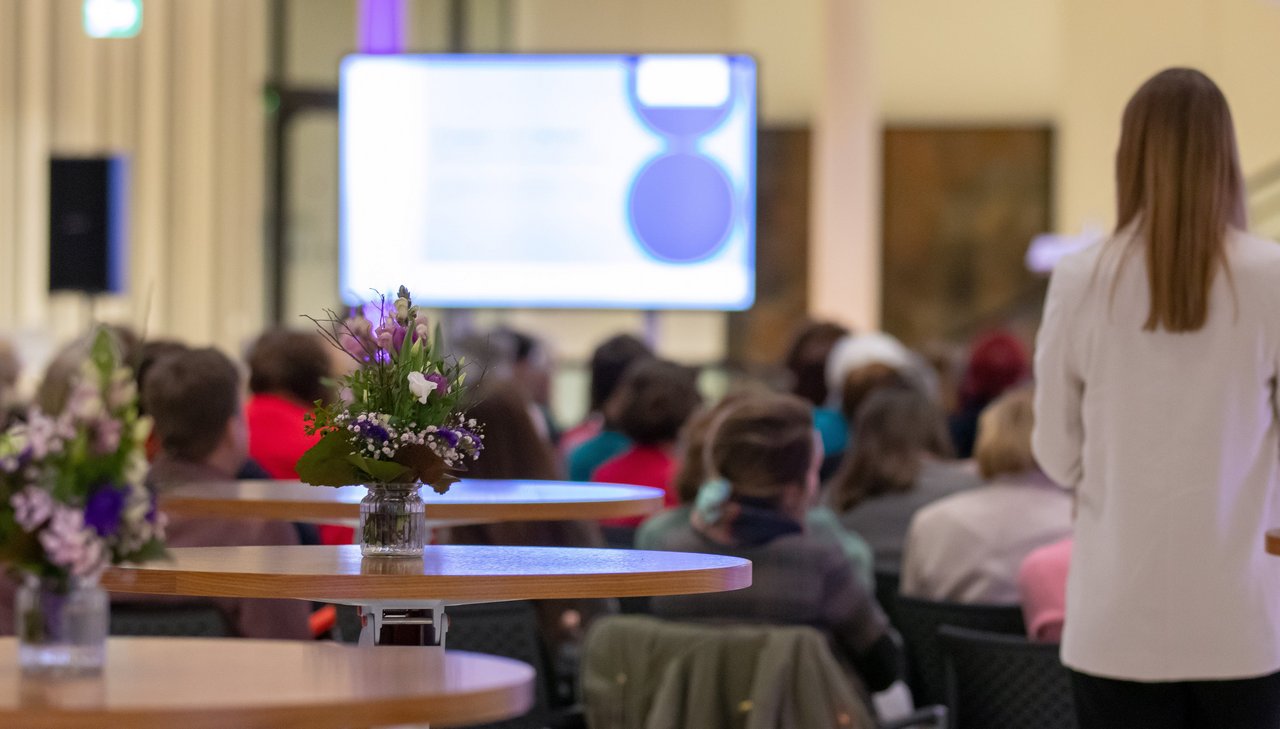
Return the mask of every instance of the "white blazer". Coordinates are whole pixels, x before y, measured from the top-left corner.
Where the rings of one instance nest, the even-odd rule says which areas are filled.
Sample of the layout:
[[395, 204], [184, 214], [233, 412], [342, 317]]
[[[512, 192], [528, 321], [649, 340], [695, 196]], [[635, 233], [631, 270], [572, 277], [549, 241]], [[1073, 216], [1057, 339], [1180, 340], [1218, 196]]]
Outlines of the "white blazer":
[[[1280, 431], [1277, 424], [1277, 378], [1280, 371], [1280, 245], [1239, 232], [1229, 235], [1226, 248], [1230, 279], [1220, 271], [1212, 287], [1207, 325], [1192, 334], [1142, 330], [1150, 306], [1142, 244], [1129, 232], [1063, 259], [1053, 274], [1037, 344], [1034, 452], [1046, 474], [1077, 493], [1077, 511], [1074, 549], [1068, 584], [1062, 660], [1075, 670], [1104, 677], [1147, 681], [1246, 678], [1280, 671], [1280, 558], [1264, 552], [1264, 532], [1280, 525]], [[1128, 249], [1135, 252], [1122, 267], [1117, 252]]]

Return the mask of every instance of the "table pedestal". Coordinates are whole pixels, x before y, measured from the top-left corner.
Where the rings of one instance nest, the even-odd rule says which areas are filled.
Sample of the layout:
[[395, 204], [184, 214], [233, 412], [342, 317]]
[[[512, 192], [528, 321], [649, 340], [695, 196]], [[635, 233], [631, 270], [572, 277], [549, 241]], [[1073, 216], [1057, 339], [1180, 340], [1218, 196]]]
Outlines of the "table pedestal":
[[411, 601], [413, 602], [391, 604], [379, 602], [356, 605], [361, 622], [358, 645], [366, 647], [377, 645], [408, 645], [434, 647], [443, 651], [448, 624], [444, 603], [439, 601]]

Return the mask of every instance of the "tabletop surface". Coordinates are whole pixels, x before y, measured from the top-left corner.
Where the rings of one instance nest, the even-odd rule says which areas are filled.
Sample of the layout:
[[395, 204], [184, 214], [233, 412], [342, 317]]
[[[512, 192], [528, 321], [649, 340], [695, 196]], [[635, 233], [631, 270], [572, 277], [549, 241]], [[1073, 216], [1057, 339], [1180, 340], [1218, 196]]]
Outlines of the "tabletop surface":
[[[437, 494], [428, 487], [422, 489], [428, 519], [442, 521], [540, 521], [611, 518], [643, 515], [659, 511], [663, 505], [663, 490], [650, 487], [557, 481], [465, 479], [454, 484], [446, 494]], [[247, 480], [183, 485], [164, 490], [160, 499], [161, 508], [170, 515], [273, 519], [300, 521], [337, 521], [358, 519], [358, 504], [367, 492], [363, 486], [315, 487], [296, 481]]]
[[215, 597], [276, 597], [340, 601], [419, 600], [466, 601], [616, 597], [705, 593], [745, 588], [751, 584], [751, 564], [747, 560], [719, 555], [634, 550], [503, 546], [428, 546], [422, 558], [362, 558], [357, 545], [332, 546], [218, 547], [177, 548], [170, 550], [173, 559], [136, 566], [110, 569], [103, 577], [103, 587], [114, 592]]
[[446, 653], [394, 646], [365, 649], [330, 643], [228, 639], [113, 638], [108, 641], [106, 669], [101, 677], [53, 680], [23, 679], [18, 672], [16, 640], [0, 638], [0, 726], [28, 729], [103, 727], [208, 729], [241, 726], [308, 727], [319, 729], [429, 721], [433, 727], [475, 725], [520, 715], [532, 706], [534, 669], [522, 663], [498, 657], [450, 651]]

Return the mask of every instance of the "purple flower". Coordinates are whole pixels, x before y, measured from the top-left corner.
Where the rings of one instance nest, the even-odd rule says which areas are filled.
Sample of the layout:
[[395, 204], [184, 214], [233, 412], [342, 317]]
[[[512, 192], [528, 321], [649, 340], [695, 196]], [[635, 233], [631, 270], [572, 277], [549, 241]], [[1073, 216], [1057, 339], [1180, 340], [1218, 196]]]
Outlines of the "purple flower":
[[437, 373], [427, 374], [425, 378], [427, 381], [435, 383], [436, 387], [434, 392], [439, 395], [447, 395], [450, 389], [449, 381], [444, 375]]
[[158, 508], [158, 499], [155, 492], [149, 492], [149, 507], [145, 517], [146, 523], [155, 524], [159, 515]]
[[464, 428], [460, 428], [456, 431], [462, 436], [468, 438], [473, 449], [476, 453], [484, 449], [482, 439], [473, 432]]
[[84, 522], [86, 526], [91, 527], [101, 537], [106, 537], [114, 534], [119, 527], [128, 496], [127, 491], [111, 484], [104, 484], [96, 489], [90, 496], [86, 504], [84, 514]]
[[391, 436], [387, 429], [375, 421], [367, 419], [365, 420], [357, 420], [353, 425], [354, 430], [362, 436], [368, 438], [384, 443], [390, 440]]
[[396, 323], [392, 330], [392, 347], [394, 351], [400, 351], [407, 335], [407, 330], [403, 325]]
[[340, 334], [340, 342], [343, 350], [356, 359], [362, 361], [368, 361], [368, 354], [364, 341], [357, 337], [347, 333]]
[[456, 448], [460, 440], [460, 434], [452, 429], [442, 428], [436, 431], [436, 435], [445, 441], [449, 448]]

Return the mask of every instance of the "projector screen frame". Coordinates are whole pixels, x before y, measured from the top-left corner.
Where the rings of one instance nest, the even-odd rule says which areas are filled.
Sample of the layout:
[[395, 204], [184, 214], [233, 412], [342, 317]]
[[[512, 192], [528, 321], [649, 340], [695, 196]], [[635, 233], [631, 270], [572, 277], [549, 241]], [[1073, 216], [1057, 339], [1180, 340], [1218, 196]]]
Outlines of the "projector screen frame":
[[758, 245], [760, 82], [759, 59], [749, 52], [698, 51], [680, 52], [656, 51], [651, 52], [525, 52], [364, 54], [356, 53], [347, 54], [340, 60], [338, 106], [339, 130], [338, 175], [338, 255], [339, 295], [344, 303], [351, 305], [368, 300], [370, 295], [391, 295], [391, 291], [370, 290], [362, 292], [343, 288], [351, 249], [347, 222], [348, 208], [347, 200], [348, 188], [345, 122], [346, 97], [344, 71], [348, 64], [362, 59], [413, 58], [452, 60], [483, 60], [487, 59], [552, 61], [561, 58], [575, 60], [605, 59], [612, 60], [654, 57], [708, 56], [747, 60], [751, 66], [750, 102], [748, 110], [749, 140], [747, 160], [748, 176], [741, 224], [746, 226], [744, 266], [748, 278], [745, 296], [733, 306], [718, 302], [703, 304], [686, 301], [671, 303], [660, 300], [629, 302], [592, 299], [548, 302], [544, 300], [515, 297], [467, 301], [432, 298], [429, 288], [414, 296], [426, 307], [449, 310], [490, 310], [523, 309], [554, 311], [700, 311], [745, 312], [754, 306], [759, 294]]

